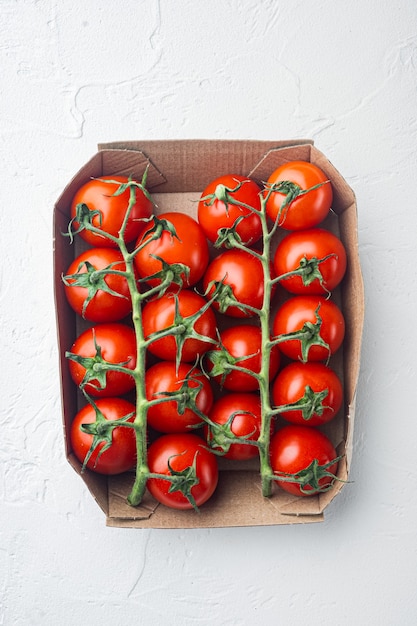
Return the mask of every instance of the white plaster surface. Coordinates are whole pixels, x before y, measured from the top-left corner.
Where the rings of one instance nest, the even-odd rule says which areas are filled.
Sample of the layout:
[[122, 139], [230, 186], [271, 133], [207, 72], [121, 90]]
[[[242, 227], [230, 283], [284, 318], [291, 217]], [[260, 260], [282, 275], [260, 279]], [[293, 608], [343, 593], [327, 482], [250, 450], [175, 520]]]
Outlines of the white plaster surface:
[[[0, 0], [0, 225], [1, 251], [0, 282], [2, 355], [0, 433], [0, 620], [1, 626], [144, 625], [204, 626], [209, 625], [411, 626], [417, 622], [417, 560], [416, 279], [417, 219], [415, 186], [417, 178], [417, 10], [416, 0], [128, 0], [113, 4], [91, 0]], [[165, 138], [313, 139], [355, 189], [358, 203], [360, 253], [366, 290], [366, 317], [350, 483], [332, 503], [322, 524], [251, 528], [176, 531], [106, 529], [102, 513], [65, 459], [62, 436], [52, 280], [52, 206], [67, 181], [96, 150], [97, 143], [116, 140]]]

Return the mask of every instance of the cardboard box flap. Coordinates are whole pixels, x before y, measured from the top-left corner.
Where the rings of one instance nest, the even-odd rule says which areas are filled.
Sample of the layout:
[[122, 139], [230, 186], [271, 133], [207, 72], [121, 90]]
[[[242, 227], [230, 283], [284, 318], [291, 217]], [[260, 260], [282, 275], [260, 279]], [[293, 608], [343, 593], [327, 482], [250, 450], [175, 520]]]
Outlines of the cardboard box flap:
[[[312, 501], [304, 511], [294, 515], [291, 511], [282, 510], [275, 498], [266, 499], [262, 498], [259, 476], [251, 471], [235, 471], [231, 472], [220, 472], [219, 487], [213, 496], [197, 513], [193, 510], [179, 511], [155, 503], [147, 491], [139, 508], [132, 509], [125, 501], [131, 487], [133, 477], [128, 475], [121, 478], [109, 478], [109, 510], [107, 521], [108, 526], [123, 526], [123, 521], [129, 520], [128, 527], [155, 528], [229, 527], [259, 525], [272, 525], [286, 523], [304, 523], [319, 522], [323, 520], [322, 513]], [[290, 495], [288, 500], [294, 499]]]
[[110, 150], [105, 150], [100, 153], [102, 160], [102, 175], [107, 176], [114, 175], [131, 176], [140, 182], [146, 169], [148, 170], [147, 177], [147, 188], [151, 190], [167, 181], [163, 175], [155, 166], [149, 158], [140, 151]]
[[210, 181], [225, 173], [225, 167], [228, 173], [239, 174], [246, 176], [264, 156], [266, 151], [275, 148], [280, 148], [303, 144], [311, 145], [311, 140], [284, 141], [268, 142], [252, 140], [247, 141], [219, 140], [171, 140], [166, 141], [136, 141], [99, 144], [99, 151], [108, 150], [115, 150], [140, 151], [147, 156], [166, 179], [166, 183], [159, 187], [157, 191], [166, 192], [178, 192], [197, 191], [201, 192]]
[[308, 143], [302, 143], [299, 145], [293, 146], [290, 153], [286, 151], [287, 146], [276, 147], [266, 152], [262, 158], [248, 174], [248, 176], [263, 182], [266, 182], [273, 171], [290, 160], [297, 160], [310, 161], [312, 144]]

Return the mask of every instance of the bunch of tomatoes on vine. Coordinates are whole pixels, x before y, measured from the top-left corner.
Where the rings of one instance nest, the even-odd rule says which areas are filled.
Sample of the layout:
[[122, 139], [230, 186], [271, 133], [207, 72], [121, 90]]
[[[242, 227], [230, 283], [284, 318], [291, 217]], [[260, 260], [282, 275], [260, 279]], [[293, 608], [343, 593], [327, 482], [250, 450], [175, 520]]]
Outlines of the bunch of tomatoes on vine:
[[74, 259], [63, 277], [65, 296], [85, 326], [67, 352], [69, 372], [82, 397], [82, 406], [72, 421], [70, 433], [71, 448], [85, 470], [112, 475], [131, 471], [132, 485], [127, 502], [137, 507], [147, 488], [156, 500], [174, 509], [198, 508], [212, 496], [219, 482], [219, 457], [226, 457], [229, 463], [258, 459], [263, 496], [271, 497], [275, 487], [299, 496], [309, 496], [329, 490], [336, 479], [339, 456], [321, 426], [334, 419], [341, 407], [343, 392], [340, 378], [330, 364], [332, 355], [343, 345], [345, 326], [343, 314], [332, 295], [346, 271], [346, 251], [340, 239], [321, 225], [331, 210], [333, 196], [332, 183], [314, 163], [293, 160], [278, 167], [263, 185], [248, 177], [226, 174], [212, 181], [201, 193], [194, 218], [186, 211], [159, 211], [146, 187], [147, 171], [140, 180], [116, 175], [90, 180], [75, 193], [66, 237], [82, 239], [84, 250]]

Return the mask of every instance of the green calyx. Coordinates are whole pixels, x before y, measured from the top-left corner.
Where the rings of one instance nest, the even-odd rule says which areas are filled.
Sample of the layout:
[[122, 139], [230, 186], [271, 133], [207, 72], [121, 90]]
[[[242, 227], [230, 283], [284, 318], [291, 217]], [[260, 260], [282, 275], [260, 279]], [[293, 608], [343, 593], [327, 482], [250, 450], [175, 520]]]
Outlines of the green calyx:
[[316, 319], [314, 323], [309, 321], [305, 322], [303, 326], [300, 330], [280, 335], [273, 340], [272, 344], [278, 344], [285, 341], [296, 340], [300, 340], [301, 354], [301, 361], [305, 363], [308, 359], [309, 350], [314, 346], [324, 347], [328, 352], [330, 358], [330, 346], [323, 339], [320, 334], [322, 323], [322, 319], [319, 314], [320, 304], [315, 311]]
[[[154, 225], [145, 231], [142, 238], [142, 245], [145, 246], [149, 244], [152, 240], [159, 239], [165, 231], [170, 234], [172, 238], [175, 238], [181, 241], [177, 234], [174, 225], [170, 221], [163, 218], [161, 219], [155, 215], [150, 218]], [[135, 250], [138, 251], [143, 246], [141, 246]], [[146, 241], [143, 240], [146, 238]]]
[[[184, 281], [187, 285], [190, 273], [190, 268], [184, 264], [180, 263], [167, 263], [161, 256], [151, 254], [151, 257], [159, 261], [162, 267], [159, 271], [145, 278], [140, 280], [140, 282], [148, 282], [157, 280], [159, 283], [157, 291], [158, 298], [166, 293], [167, 289], [176, 284], [181, 289], [184, 285]], [[145, 293], [146, 297], [149, 297], [149, 293]]]
[[272, 475], [271, 479], [276, 481], [297, 484], [303, 494], [312, 495], [325, 492], [332, 488], [334, 481], [339, 479], [336, 475], [328, 470], [337, 463], [343, 457], [340, 456], [320, 466], [318, 459], [314, 459], [306, 468], [295, 474], [281, 472], [277, 472]]
[[285, 205], [288, 205], [299, 196], [306, 193], [299, 185], [291, 181], [279, 181], [268, 186], [268, 190], [275, 193], [279, 193], [285, 195]]
[[228, 187], [222, 184], [217, 184], [215, 191], [211, 194], [205, 196], [200, 200], [207, 206], [211, 206], [216, 202], [220, 202], [224, 204], [226, 215], [229, 215], [229, 205], [240, 207], [240, 210], [244, 209], [250, 212], [238, 216], [231, 227], [226, 227], [218, 229], [218, 236], [214, 244], [215, 248], [232, 248], [242, 246], [242, 240], [237, 231], [239, 223], [253, 213], [259, 212], [249, 205], [235, 199], [232, 194], [238, 191], [246, 181], [239, 181], [234, 188]]
[[259, 314], [259, 310], [244, 303], [238, 301], [235, 296], [231, 285], [225, 283], [224, 279], [220, 281], [211, 281], [208, 285], [206, 291], [206, 295], [211, 291], [214, 286], [215, 289], [211, 300], [216, 303], [220, 313], [225, 313], [229, 307], [235, 307], [244, 313], [248, 316], [251, 316], [255, 314]]
[[[70, 238], [70, 242], [72, 243], [75, 235], [85, 230], [95, 231], [100, 230], [93, 226], [93, 219], [97, 216], [99, 221], [99, 225], [101, 225], [102, 215], [99, 210], [91, 210], [86, 203], [79, 203], [76, 207], [76, 215], [70, 220], [67, 233], [63, 233], [64, 236], [68, 236]], [[78, 227], [74, 228], [74, 224], [78, 223]]]
[[232, 429], [233, 422], [236, 416], [245, 414], [254, 415], [248, 411], [234, 411], [229, 417], [227, 421], [223, 424], [221, 424], [208, 420], [208, 444], [213, 452], [221, 456], [225, 454], [229, 451], [231, 445], [236, 444], [258, 445], [258, 442], [250, 439], [256, 431], [256, 428], [251, 432], [244, 436], [236, 436]]
[[[87, 296], [84, 302], [82, 310], [82, 315], [84, 318], [87, 307], [98, 291], [102, 291], [116, 297], [127, 298], [126, 296], [117, 292], [110, 288], [106, 280], [106, 276], [110, 274], [114, 274], [126, 276], [126, 272], [112, 269], [117, 265], [120, 265], [119, 261], [99, 270], [97, 269], [88, 261], [84, 261], [78, 267], [76, 273], [62, 276], [63, 283], [69, 287], [81, 287], [87, 289]], [[87, 271], [81, 272], [82, 267]]]
[[324, 279], [320, 269], [320, 264], [327, 260], [333, 256], [337, 256], [333, 253], [319, 259], [315, 257], [308, 258], [305, 256], [300, 259], [298, 268], [290, 272], [281, 275], [275, 278], [273, 282], [280, 282], [294, 276], [300, 276], [304, 286], [309, 286], [316, 280], [318, 280], [322, 288], [329, 294], [330, 294], [324, 283]]
[[242, 216], [238, 216], [231, 227], [226, 227], [220, 228], [217, 232], [217, 238], [214, 244], [214, 248], [227, 248], [229, 249], [237, 247], [243, 243], [241, 237], [237, 231], [237, 228], [240, 222], [248, 216], [240, 215]]
[[[180, 382], [181, 386], [176, 391], [161, 391], [157, 392], [158, 399], [154, 401], [150, 401], [150, 405], [160, 403], [162, 397], [167, 401], [172, 401], [176, 403], [177, 407], [177, 411], [179, 415], [184, 415], [185, 411], [188, 409], [200, 416], [203, 416], [197, 405], [197, 398], [203, 386], [202, 382], [196, 378], [193, 377], [193, 373], [191, 370], [184, 379]], [[196, 427], [200, 427], [199, 423]]]
[[233, 188], [225, 186], [224, 184], [218, 184], [215, 189], [213, 193], [203, 197], [200, 201], [208, 206], [212, 206], [217, 200], [221, 202], [225, 205], [226, 215], [228, 212], [228, 205], [232, 204], [240, 206], [242, 204], [235, 200], [231, 194], [235, 193], [237, 191], [241, 188], [245, 181], [237, 182], [236, 187]]
[[129, 189], [130, 193], [128, 212], [131, 207], [135, 204], [136, 200], [136, 193], [137, 189], [141, 190], [145, 197], [153, 204], [154, 204], [153, 198], [146, 188], [149, 166], [147, 165], [144, 172], [140, 182], [133, 180], [131, 176], [129, 176], [128, 181], [124, 183], [111, 179], [96, 179], [104, 183], [117, 185], [116, 190], [110, 196], [117, 196], [122, 195], [125, 191]]
[[329, 179], [304, 190], [297, 184], [291, 181], [278, 181], [275, 183], [265, 185], [268, 192], [268, 198], [273, 193], [279, 193], [285, 195], [284, 200], [277, 215], [276, 222], [279, 225], [283, 223], [285, 219], [287, 210], [289, 206], [295, 199], [319, 188], [325, 184], [330, 183]]
[[95, 334], [93, 328], [93, 336], [94, 346], [96, 351], [95, 355], [88, 357], [72, 353], [68, 351], [65, 354], [66, 357], [85, 368], [85, 372], [82, 380], [79, 385], [80, 389], [83, 390], [88, 383], [98, 390], [103, 390], [106, 386], [106, 378], [108, 370], [130, 373], [132, 371], [123, 367], [129, 362], [127, 361], [116, 363], [110, 363], [103, 358], [101, 346], [97, 344]]
[[219, 342], [219, 349], [208, 351], [205, 356], [206, 360], [211, 364], [211, 369], [206, 373], [212, 378], [220, 378], [219, 382], [221, 387], [223, 386], [227, 375], [234, 371], [239, 371], [257, 378], [259, 377], [251, 370], [239, 365], [257, 354], [253, 354], [237, 357], [235, 357]]
[[312, 419], [313, 416], [322, 416], [325, 409], [330, 408], [322, 403], [328, 395], [328, 389], [316, 392], [307, 384], [303, 395], [299, 400], [293, 403], [285, 405], [281, 405], [272, 412], [276, 416], [285, 412], [298, 410], [301, 411], [303, 419], [307, 422]]
[[85, 433], [92, 435], [93, 439], [91, 445], [83, 463], [82, 472], [84, 471], [92, 455], [99, 446], [102, 446], [99, 451], [96, 460], [96, 462], [103, 453], [111, 446], [112, 442], [113, 430], [118, 427], [123, 426], [133, 427], [133, 425], [130, 421], [134, 415], [134, 413], [130, 413], [117, 420], [108, 421], [92, 399], [85, 394], [95, 411], [96, 417], [96, 422], [81, 425], [81, 430]]
[[192, 465], [185, 468], [179, 471], [173, 469], [171, 463], [171, 459], [176, 457], [170, 457], [167, 463], [171, 476], [169, 491], [171, 493], [178, 491], [184, 495], [198, 513], [199, 509], [191, 492], [193, 487], [199, 484], [199, 480], [197, 476], [196, 466], [198, 453], [198, 449], [194, 457]]
[[170, 335], [174, 337], [176, 344], [176, 366], [178, 371], [185, 342], [190, 339], [195, 339], [207, 343], [216, 344], [217, 341], [199, 333], [194, 328], [197, 321], [209, 308], [212, 301], [207, 301], [203, 307], [195, 313], [189, 316], [182, 316], [179, 309], [179, 300], [177, 294], [172, 294], [175, 300], [174, 320], [171, 326], [161, 331], [157, 331], [148, 337], [146, 344], [150, 344], [165, 336]]

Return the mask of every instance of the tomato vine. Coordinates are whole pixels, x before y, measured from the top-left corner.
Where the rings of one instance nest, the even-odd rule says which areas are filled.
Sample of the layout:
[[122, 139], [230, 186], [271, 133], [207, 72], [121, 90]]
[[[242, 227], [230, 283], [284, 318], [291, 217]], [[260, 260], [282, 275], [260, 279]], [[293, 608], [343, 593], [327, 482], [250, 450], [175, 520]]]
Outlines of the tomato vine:
[[[135, 368], [128, 368], [125, 363], [108, 363], [102, 358], [100, 346], [95, 342], [96, 355], [82, 358], [67, 351], [67, 357], [91, 370], [80, 384], [80, 389], [96, 414], [96, 423], [81, 426], [81, 431], [94, 437], [84, 462], [83, 469], [96, 451], [100, 457], [110, 446], [113, 431], [117, 428], [133, 429], [136, 448], [135, 477], [127, 500], [130, 505], [137, 506], [142, 502], [146, 487], [159, 481], [169, 481], [168, 493], [180, 492], [194, 509], [199, 507], [191, 489], [198, 484], [197, 467], [202, 454], [197, 448], [189, 466], [174, 469], [173, 458], [182, 457], [184, 451], [168, 458], [168, 473], [151, 471], [148, 462], [147, 414], [150, 408], [174, 400], [182, 402], [181, 411], [190, 408], [211, 431], [205, 449], [223, 455], [231, 446], [245, 444], [256, 448], [259, 457], [262, 492], [264, 497], [272, 497], [274, 483], [288, 483], [300, 486], [301, 496], [321, 492], [328, 489], [339, 459], [336, 455], [321, 465], [317, 459], [312, 459], [307, 466], [291, 473], [275, 469], [271, 460], [271, 439], [274, 422], [281, 413], [299, 411], [309, 420], [314, 413], [323, 410], [323, 401], [328, 391], [314, 392], [309, 386], [304, 397], [293, 403], [275, 406], [271, 397], [271, 365], [274, 351], [283, 343], [300, 341], [300, 359], [306, 362], [313, 347], [323, 349], [327, 358], [331, 356], [332, 348], [321, 336], [321, 299], [314, 309], [315, 321], [306, 320], [301, 327], [285, 332], [270, 333], [277, 321], [272, 319], [272, 302], [277, 285], [291, 275], [302, 273], [321, 280], [317, 265], [336, 255], [330, 253], [320, 259], [302, 259], [299, 269], [275, 276], [272, 264], [274, 241], [282, 216], [286, 217], [292, 201], [328, 184], [327, 180], [304, 190], [286, 181], [267, 185], [258, 195], [259, 203], [256, 207], [232, 197], [245, 183], [243, 178], [234, 186], [217, 185], [212, 195], [201, 198], [211, 206], [217, 201], [225, 203], [227, 216], [232, 206], [238, 206], [241, 212], [230, 226], [219, 228], [217, 239], [211, 237], [214, 248], [228, 248], [224, 255], [234, 250], [245, 255], [261, 267], [263, 291], [260, 301], [256, 305], [238, 300], [226, 276], [208, 281], [204, 294], [191, 291], [205, 302], [189, 315], [180, 312], [180, 300], [188, 287], [189, 267], [184, 263], [168, 262], [156, 253], [150, 255], [160, 268], [150, 274], [137, 276], [138, 259], [150, 242], [157, 242], [166, 233], [173, 239], [179, 240], [175, 227], [166, 217], [160, 218], [155, 214], [141, 217], [145, 228], [133, 248], [125, 239], [125, 234], [138, 192], [153, 204], [152, 197], [146, 188], [147, 171], [140, 182], [130, 179], [125, 182], [108, 179], [99, 182], [116, 185], [115, 197], [129, 192], [128, 205], [118, 234], [106, 232], [96, 220], [100, 215], [97, 209], [92, 210], [83, 202], [79, 203], [66, 233], [72, 243], [74, 236], [86, 231], [110, 243], [121, 255], [124, 265], [115, 262], [97, 270], [88, 260], [75, 272], [62, 276], [65, 288], [84, 287], [88, 289], [88, 297], [81, 310], [83, 315], [99, 289], [118, 296], [105, 282], [107, 276], [113, 275], [126, 280], [131, 300], [131, 319], [136, 339]], [[188, 359], [197, 362], [206, 376], [224, 379], [230, 370], [253, 377], [258, 388], [261, 410], [261, 420], [258, 437], [253, 439], [254, 429], [245, 435], [235, 435], [232, 424], [240, 411], [234, 411], [222, 426], [198, 409], [196, 398], [201, 386], [201, 381], [192, 388], [186, 384], [175, 391], [162, 393], [156, 398], [147, 398], [145, 378], [147, 354], [167, 336], [175, 340], [175, 363], [178, 370], [182, 361], [186, 342], [190, 340], [207, 343], [206, 347]], [[200, 333], [196, 325], [215, 304], [221, 315], [231, 309], [237, 310], [240, 317], [256, 317], [261, 335], [262, 356], [259, 371], [255, 372], [244, 364], [254, 354], [235, 359], [222, 349], [218, 337]], [[98, 381], [100, 391], [105, 387], [106, 371], [114, 371], [134, 377], [135, 413], [108, 422], [85, 387], [91, 379]], [[151, 303], [164, 298], [174, 304], [172, 322], [146, 333], [144, 323], [144, 310]], [[254, 217], [261, 230], [261, 246], [254, 248], [243, 242], [238, 229], [242, 221]], [[287, 194], [272, 222], [267, 207], [276, 192]], [[207, 351], [212, 361], [212, 371], [204, 367], [204, 355]], [[184, 383], [194, 380], [191, 373]], [[321, 485], [324, 476], [327, 485]], [[331, 295], [324, 287], [327, 298]]]

